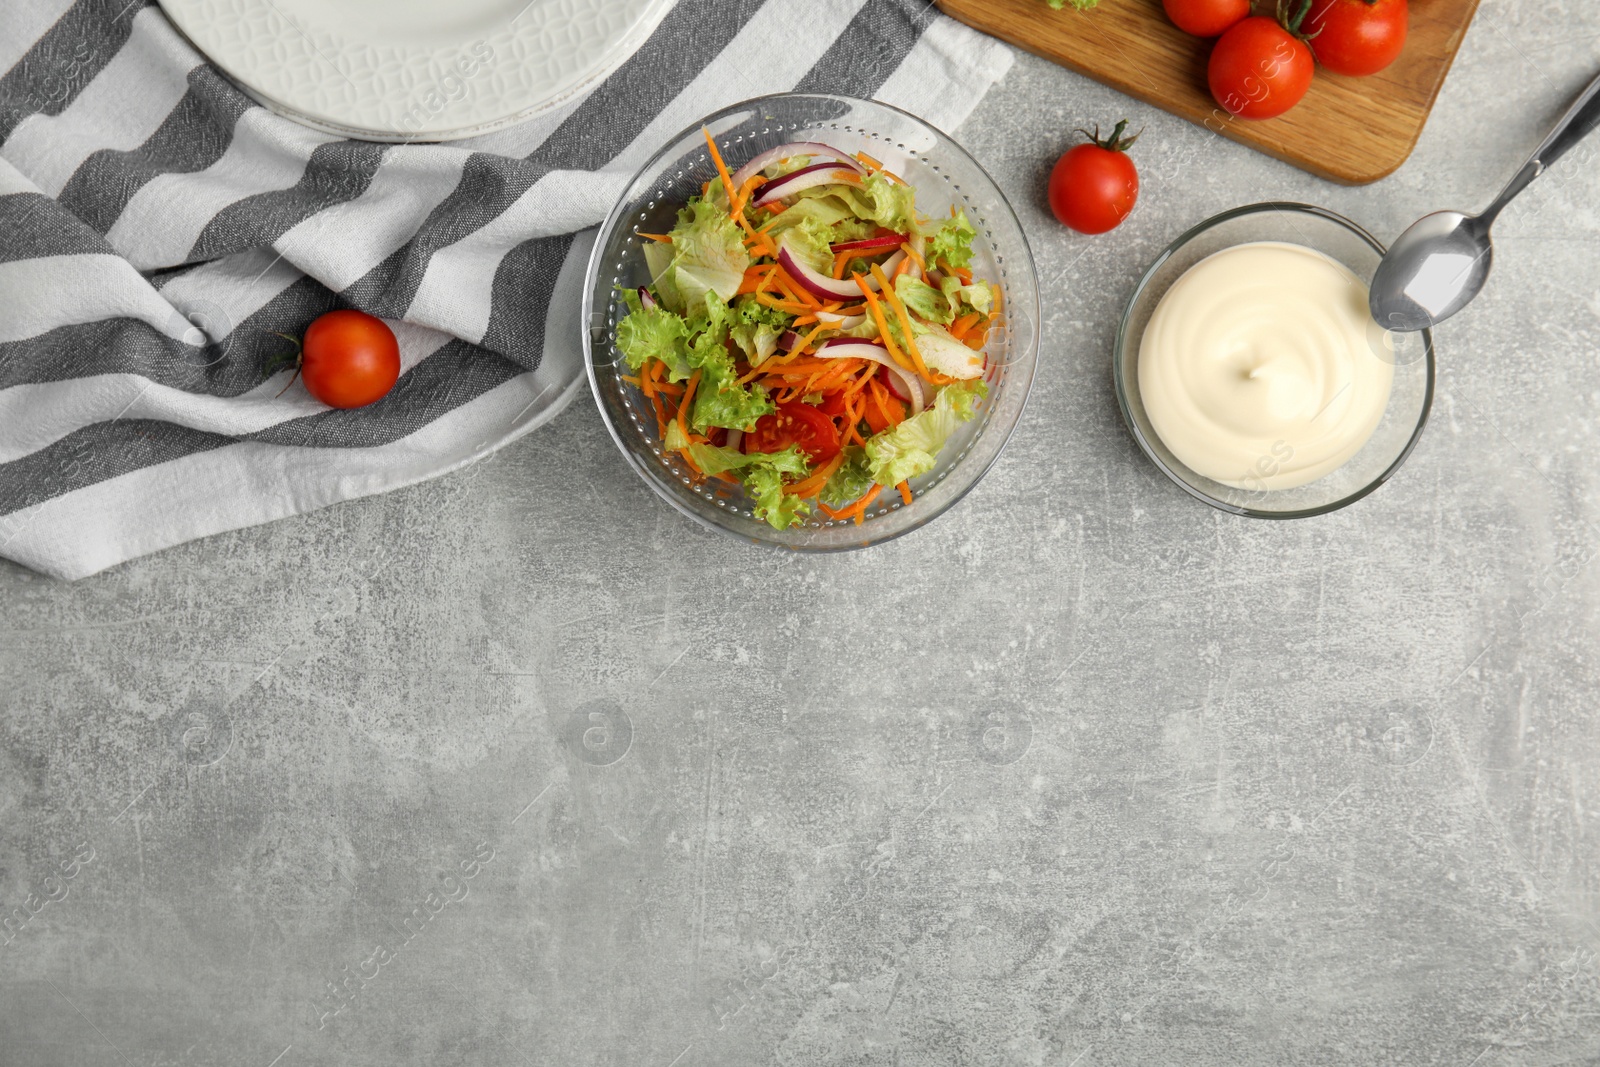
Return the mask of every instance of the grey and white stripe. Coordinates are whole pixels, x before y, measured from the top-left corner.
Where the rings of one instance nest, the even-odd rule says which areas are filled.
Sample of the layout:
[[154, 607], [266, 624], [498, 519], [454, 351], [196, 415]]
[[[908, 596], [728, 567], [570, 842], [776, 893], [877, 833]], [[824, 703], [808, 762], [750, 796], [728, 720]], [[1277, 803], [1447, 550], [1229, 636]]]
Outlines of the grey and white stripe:
[[[948, 127], [958, 123], [1011, 62], [1008, 50], [936, 14], [927, 0], [680, 0], [636, 55], [582, 99], [516, 128], [453, 144], [370, 145], [308, 130], [259, 106], [195, 53], [149, 0], [10, 0], [0, 17], [0, 215], [0, 554], [50, 574], [75, 578], [159, 547], [431, 478], [494, 450], [553, 416], [579, 389], [578, 293], [593, 228], [654, 145], [703, 114], [746, 97], [797, 87], [884, 98]], [[333, 307], [357, 307], [390, 320], [402, 342], [402, 379], [390, 397], [359, 411], [329, 411], [285, 384], [284, 339]]]

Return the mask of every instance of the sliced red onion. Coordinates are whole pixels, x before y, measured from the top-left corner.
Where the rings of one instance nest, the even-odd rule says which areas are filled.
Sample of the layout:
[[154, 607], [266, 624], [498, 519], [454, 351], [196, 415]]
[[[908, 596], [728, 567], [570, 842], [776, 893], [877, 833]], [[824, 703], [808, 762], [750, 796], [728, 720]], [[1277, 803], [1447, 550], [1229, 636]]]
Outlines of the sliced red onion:
[[799, 191], [817, 186], [837, 183], [837, 175], [842, 168], [836, 161], [806, 167], [774, 180], [761, 187], [752, 204], [757, 207], [765, 207]]
[[743, 431], [736, 429], [728, 429], [724, 447], [739, 451], [743, 435]]
[[801, 335], [795, 331], [789, 330], [782, 334], [778, 341], [778, 348], [785, 353], [791, 352], [797, 346], [801, 339]]
[[860, 240], [833, 244], [831, 248], [834, 253], [879, 250], [899, 247], [907, 241], [907, 236], [895, 234], [879, 237], [868, 238]]
[[830, 158], [853, 169], [859, 173], [865, 174], [865, 168], [851, 156], [831, 146], [817, 142], [797, 142], [778, 146], [760, 153], [741, 166], [731, 177], [735, 189], [741, 188], [746, 180], [773, 163], [797, 156]]
[[640, 286], [637, 290], [643, 309], [653, 309], [658, 306], [657, 302], [653, 296], [646, 287]]
[[[791, 252], [780, 239], [778, 258], [785, 270], [818, 299], [829, 300], [848, 300], [860, 295], [861, 290], [854, 280], [835, 279], [810, 268]], [[882, 266], [886, 276], [890, 276], [906, 254], [902, 251], [889, 258]], [[869, 288], [876, 291], [880, 288], [876, 278], [869, 277], [866, 282]]]
[[888, 354], [886, 347], [879, 342], [850, 338], [836, 338], [823, 343], [816, 354], [818, 358], [856, 358], [867, 359], [884, 365], [890, 373], [884, 383], [897, 398], [910, 403], [913, 415], [918, 414], [924, 409], [926, 401], [922, 387], [916, 376], [905, 371]]
[[855, 282], [831, 278], [809, 267], [793, 254], [787, 245], [780, 241], [778, 259], [785, 271], [817, 298], [823, 300], [846, 300], [860, 295], [860, 290]]

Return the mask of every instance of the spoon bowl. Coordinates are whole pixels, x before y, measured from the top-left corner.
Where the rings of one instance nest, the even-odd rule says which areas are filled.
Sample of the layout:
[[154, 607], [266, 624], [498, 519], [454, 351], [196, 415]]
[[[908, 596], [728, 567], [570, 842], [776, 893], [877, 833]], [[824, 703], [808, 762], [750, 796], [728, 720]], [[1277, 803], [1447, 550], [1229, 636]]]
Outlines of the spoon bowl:
[[1477, 296], [1487, 281], [1493, 259], [1489, 228], [1482, 218], [1453, 211], [1443, 211], [1427, 215], [1412, 225], [1394, 242], [1375, 272], [1369, 292], [1369, 306], [1375, 322], [1389, 330], [1410, 332], [1426, 329], [1454, 314]]
[[1450, 211], [1433, 213], [1417, 221], [1394, 242], [1375, 273], [1369, 291], [1369, 307], [1374, 320], [1391, 331], [1413, 332], [1433, 327], [1456, 313], [1479, 294], [1487, 279], [1492, 261], [1491, 227], [1502, 209], [1530, 183], [1600, 123], [1600, 76], [1587, 86], [1521, 168], [1491, 204], [1476, 216]]

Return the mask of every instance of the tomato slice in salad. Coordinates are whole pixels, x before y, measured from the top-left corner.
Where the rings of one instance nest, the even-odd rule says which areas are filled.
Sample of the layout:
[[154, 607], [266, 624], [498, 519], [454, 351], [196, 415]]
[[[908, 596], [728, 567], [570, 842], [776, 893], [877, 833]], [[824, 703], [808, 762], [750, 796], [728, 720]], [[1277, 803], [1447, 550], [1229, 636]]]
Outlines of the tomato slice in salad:
[[792, 445], [798, 446], [814, 464], [824, 463], [835, 457], [841, 450], [838, 432], [829, 417], [814, 407], [798, 400], [778, 405], [777, 410], [758, 419], [753, 430], [743, 436], [742, 445], [745, 453], [758, 452], [770, 453], [782, 451]]
[[846, 415], [845, 395], [843, 389], [829, 393], [824, 394], [820, 403], [816, 405], [817, 410], [832, 418], [838, 418]]

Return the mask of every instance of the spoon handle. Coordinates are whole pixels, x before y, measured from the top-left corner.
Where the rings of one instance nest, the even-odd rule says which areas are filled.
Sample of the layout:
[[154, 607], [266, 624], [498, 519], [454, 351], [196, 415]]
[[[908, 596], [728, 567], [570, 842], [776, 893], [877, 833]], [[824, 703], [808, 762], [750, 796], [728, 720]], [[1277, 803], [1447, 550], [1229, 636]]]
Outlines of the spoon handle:
[[1596, 128], [1600, 123], [1600, 77], [1596, 77], [1573, 103], [1525, 164], [1481, 216], [1485, 222], [1491, 222], [1504, 206], [1553, 163]]

